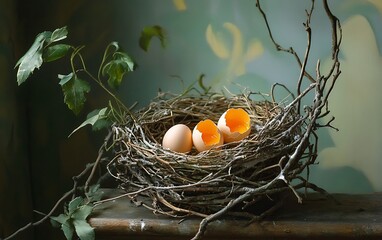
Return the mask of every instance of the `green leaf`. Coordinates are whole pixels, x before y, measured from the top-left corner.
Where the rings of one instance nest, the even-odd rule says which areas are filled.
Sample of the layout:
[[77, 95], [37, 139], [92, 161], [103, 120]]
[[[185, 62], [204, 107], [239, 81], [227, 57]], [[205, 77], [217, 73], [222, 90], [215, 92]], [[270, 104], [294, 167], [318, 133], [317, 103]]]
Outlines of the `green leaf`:
[[78, 127], [72, 131], [72, 133], [68, 136], [70, 137], [73, 133], [77, 131], [83, 127], [89, 124], [93, 126], [97, 124], [98, 122], [103, 120], [107, 118], [106, 111], [107, 111], [107, 107], [104, 108], [99, 110], [95, 110], [88, 114], [88, 118]]
[[60, 215], [56, 217], [52, 216], [50, 217], [52, 226], [55, 227], [59, 227], [69, 219], [69, 216], [65, 214], [60, 214]]
[[87, 198], [88, 198], [90, 202], [93, 202], [101, 200], [102, 196], [104, 192], [100, 190], [99, 191], [100, 184], [90, 185], [88, 192], [86, 193], [85, 194]]
[[134, 71], [135, 67], [135, 63], [134, 62], [126, 53], [122, 52], [116, 52], [113, 54], [113, 58], [110, 62], [106, 63], [102, 70], [102, 72], [103, 76], [107, 75], [109, 76], [108, 83], [110, 87], [115, 88], [119, 87], [122, 81], [124, 74], [131, 71]]
[[153, 37], [157, 37], [160, 40], [162, 48], [165, 48], [166, 44], [166, 39], [165, 34], [166, 36], [164, 29], [161, 27], [156, 25], [154, 26], [150, 26], [146, 27], [142, 30], [141, 35], [139, 40], [139, 44], [141, 48], [145, 51], [147, 51], [151, 41]]
[[97, 193], [100, 187], [100, 184], [93, 184], [95, 185], [91, 185], [89, 188], [87, 193], [86, 194], [87, 196], [91, 196], [93, 194]]
[[37, 36], [35, 40], [30, 49], [26, 52], [24, 56], [20, 58], [18, 62], [16, 63], [15, 68], [18, 66], [19, 67], [17, 73], [17, 79], [18, 85], [22, 84], [33, 72], [36, 68], [39, 69], [43, 62], [42, 53], [44, 42], [51, 37], [51, 32], [46, 31], [39, 34]]
[[73, 73], [69, 73], [68, 75], [64, 75], [58, 74], [58, 78], [60, 79], [59, 85], [60, 83], [61, 86], [65, 84], [72, 79], [74, 75]]
[[68, 32], [67, 31], [66, 26], [62, 28], [56, 29], [53, 33], [49, 31], [45, 31], [37, 35], [34, 42], [30, 48], [18, 61], [15, 66], [15, 68], [19, 66], [17, 73], [17, 79], [18, 85], [22, 84], [33, 72], [36, 68], [39, 69], [43, 62], [43, 58], [42, 56], [44, 48], [49, 45], [49, 44], [66, 38]]
[[70, 201], [68, 207], [69, 216], [75, 212], [83, 202], [84, 200], [81, 196], [77, 197]]
[[58, 78], [62, 80], [58, 83], [62, 86], [62, 90], [64, 95], [64, 101], [67, 105], [69, 109], [70, 109], [77, 115], [82, 109], [86, 100], [85, 94], [89, 92], [90, 91], [90, 87], [89, 83], [79, 78], [75, 74], [71, 73], [72, 74], [64, 75], [58, 75]]
[[49, 47], [44, 50], [43, 55], [43, 60], [46, 62], [50, 62], [61, 58], [65, 56], [70, 48], [71, 48], [71, 46], [66, 44], [58, 44]]
[[57, 29], [53, 31], [52, 35], [51, 35], [49, 43], [57, 42], [58, 41], [62, 40], [66, 38], [68, 33], [67, 28], [65, 25], [64, 27], [60, 28]]
[[[87, 119], [89, 119], [93, 117], [98, 115], [98, 119], [92, 124], [92, 129], [93, 131], [97, 131], [102, 129], [110, 127], [112, 125], [112, 121], [109, 119], [107, 111], [101, 111], [104, 109], [98, 110], [100, 109], [97, 109], [91, 112], [87, 115]], [[103, 108], [106, 109], [108, 108]]]
[[81, 220], [86, 220], [86, 218], [90, 215], [93, 210], [93, 207], [89, 205], [82, 205], [73, 213], [71, 217], [72, 219]]
[[73, 224], [70, 220], [69, 218], [68, 220], [64, 222], [61, 226], [61, 228], [67, 240], [71, 240], [73, 237], [74, 232], [74, 228], [75, 228]]
[[94, 240], [95, 238], [95, 234], [94, 230], [86, 221], [82, 220], [74, 220], [73, 222], [75, 229], [76, 232], [78, 236], [81, 240]]

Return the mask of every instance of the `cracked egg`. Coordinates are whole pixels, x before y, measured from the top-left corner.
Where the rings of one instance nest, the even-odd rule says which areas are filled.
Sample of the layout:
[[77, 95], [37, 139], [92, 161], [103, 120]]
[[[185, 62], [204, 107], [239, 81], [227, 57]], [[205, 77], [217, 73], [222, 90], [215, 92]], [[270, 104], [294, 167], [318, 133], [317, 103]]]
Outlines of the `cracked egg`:
[[216, 125], [212, 120], [208, 119], [206, 120], [200, 121], [195, 127], [192, 134], [193, 143], [196, 149], [200, 152], [208, 150], [215, 147], [221, 146], [224, 142], [223, 136]]
[[225, 144], [226, 143], [240, 141], [249, 135], [251, 131], [251, 123], [249, 115], [246, 111], [241, 108], [230, 108], [224, 113], [223, 113], [218, 122], [218, 128], [223, 135]]

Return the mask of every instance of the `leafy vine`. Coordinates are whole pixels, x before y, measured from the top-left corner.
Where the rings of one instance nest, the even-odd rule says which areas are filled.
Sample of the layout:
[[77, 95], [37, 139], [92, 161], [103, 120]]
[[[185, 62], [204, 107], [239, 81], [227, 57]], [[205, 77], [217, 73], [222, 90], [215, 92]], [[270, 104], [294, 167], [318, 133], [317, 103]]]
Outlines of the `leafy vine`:
[[[117, 42], [111, 42], [105, 49], [100, 65], [96, 74], [92, 73], [87, 67], [82, 52], [85, 46], [74, 46], [61, 42], [67, 38], [68, 33], [67, 26], [51, 31], [45, 31], [37, 35], [31, 47], [18, 61], [15, 66], [17, 70], [17, 82], [20, 86], [31, 76], [34, 70], [38, 69], [45, 63], [53, 62], [68, 55], [71, 68], [71, 72], [67, 74], [58, 74], [59, 83], [61, 87], [65, 104], [76, 116], [80, 113], [86, 102], [86, 96], [91, 90], [89, 80], [95, 82], [111, 99], [106, 107], [94, 110], [87, 115], [87, 119], [75, 129], [69, 136], [86, 125], [91, 125], [94, 130], [110, 127], [114, 123], [123, 124], [129, 119], [136, 121], [130, 110], [118, 97], [115, 91], [121, 84], [126, 74], [135, 70], [137, 65], [127, 53], [123, 51]], [[61, 197], [47, 214], [37, 221], [31, 222], [20, 228], [4, 240], [12, 239], [25, 230], [39, 225], [49, 219], [54, 227], [60, 227], [68, 240], [73, 238], [74, 233], [82, 240], [91, 240], [95, 238], [94, 229], [86, 222], [94, 207], [94, 203], [100, 201], [103, 192], [99, 189], [103, 178], [98, 178], [95, 185], [90, 185], [96, 169], [103, 160], [101, 156], [108, 150], [107, 139], [111, 136], [110, 132], [103, 145], [99, 148], [98, 157], [94, 163], [88, 164], [81, 173], [73, 177], [73, 187]], [[148, 26], [143, 29], [139, 41], [139, 45], [144, 51], [148, 50], [151, 41], [154, 37], [160, 40], [162, 47], [166, 45], [165, 30], [159, 26]], [[63, 204], [64, 209], [63, 213], [53, 217], [54, 212]], [[87, 176], [84, 186], [79, 186], [79, 181]], [[70, 202], [66, 202], [71, 197]]]

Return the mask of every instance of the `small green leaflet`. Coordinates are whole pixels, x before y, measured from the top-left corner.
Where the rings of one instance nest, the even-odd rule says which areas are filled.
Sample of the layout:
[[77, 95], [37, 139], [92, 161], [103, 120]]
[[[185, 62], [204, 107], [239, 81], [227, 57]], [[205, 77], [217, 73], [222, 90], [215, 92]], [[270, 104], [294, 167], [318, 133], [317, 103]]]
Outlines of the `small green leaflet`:
[[48, 44], [51, 43], [56, 42], [62, 40], [66, 38], [68, 33], [67, 28], [65, 25], [64, 27], [54, 30], [48, 43]]
[[69, 216], [65, 214], [60, 214], [59, 216], [55, 217], [51, 217], [51, 223], [53, 226], [54, 227], [59, 227], [69, 219]]
[[74, 213], [73, 211], [72, 217], [73, 219], [82, 220], [86, 220], [86, 219], [91, 213], [93, 209], [93, 207], [89, 205], [81, 205]]
[[86, 100], [85, 95], [86, 93], [90, 92], [90, 87], [89, 83], [77, 77], [78, 76], [72, 73], [71, 73], [67, 75], [57, 75], [60, 80], [59, 84], [61, 85], [64, 96], [64, 101], [67, 105], [69, 109], [71, 109], [77, 116], [82, 109]]
[[93, 206], [85, 204], [84, 198], [80, 197], [75, 197], [68, 205], [67, 210], [65, 209], [66, 214], [61, 214], [56, 217], [51, 217], [51, 222], [54, 227], [61, 227], [66, 239], [71, 240], [73, 237], [75, 231], [77, 235], [81, 240], [95, 240], [95, 233], [93, 228], [88, 224], [86, 220], [93, 210]]
[[51, 223], [53, 227], [60, 227], [64, 234], [67, 240], [71, 240], [73, 238], [74, 230], [74, 226], [71, 220], [71, 219], [70, 215], [62, 214], [58, 215], [60, 216], [54, 217], [50, 217]]
[[43, 32], [37, 35], [35, 41], [27, 52], [18, 61], [15, 66], [15, 68], [18, 67], [17, 75], [17, 79], [18, 85], [22, 84], [33, 72], [36, 68], [39, 69], [43, 62], [43, 57], [42, 57], [45, 47], [52, 43], [66, 38], [68, 32], [67, 31], [66, 26], [62, 28], [56, 29], [53, 33], [49, 31]]
[[165, 48], [166, 44], [166, 36], [165, 32], [163, 28], [157, 25], [153, 25], [155, 26], [150, 26], [146, 27], [142, 30], [141, 35], [139, 41], [139, 46], [145, 51], [147, 51], [151, 41], [153, 37], [157, 37], [160, 41], [162, 48]]
[[87, 115], [87, 119], [94, 118], [92, 117], [96, 116], [96, 120], [93, 124], [92, 122], [92, 129], [93, 131], [97, 131], [102, 129], [107, 128], [111, 126], [113, 122], [109, 119], [109, 111], [102, 111], [105, 109], [109, 109], [106, 107], [100, 110], [101, 109], [98, 109], [94, 110]]
[[104, 108], [99, 110], [95, 110], [88, 114], [88, 118], [78, 127], [72, 131], [72, 132], [69, 136], [69, 137], [74, 133], [83, 127], [89, 124], [93, 126], [99, 122], [99, 121], [106, 120], [107, 116], [107, 107]]
[[26, 52], [24, 56], [20, 58], [18, 62], [16, 63], [15, 68], [19, 66], [17, 73], [17, 79], [18, 85], [22, 84], [30, 75], [36, 68], [39, 69], [43, 62], [42, 56], [42, 52], [45, 40], [46, 41], [51, 36], [51, 32], [44, 32], [37, 35], [37, 36], [33, 44], [30, 49]]
[[61, 226], [62, 231], [63, 231], [65, 236], [67, 240], [71, 240], [73, 238], [74, 232], [74, 228], [76, 227], [74, 227], [72, 222], [71, 219], [69, 219], [65, 221]]
[[44, 62], [50, 62], [61, 58], [65, 56], [70, 48], [71, 48], [71, 46], [66, 44], [58, 44], [46, 48], [43, 53], [43, 58]]
[[134, 62], [126, 53], [117, 51], [118, 52], [113, 53], [113, 55], [112, 60], [111, 60], [107, 63], [105, 65], [102, 70], [103, 77], [107, 74], [109, 76], [108, 83], [110, 87], [115, 88], [119, 87], [122, 81], [124, 74], [131, 71], [134, 71], [135, 67], [135, 63]]
[[84, 220], [80, 220], [74, 219], [73, 222], [77, 236], [82, 240], [94, 240], [95, 238], [95, 233], [93, 228]]
[[75, 198], [71, 201], [69, 202], [68, 209], [68, 214], [70, 215], [74, 213], [84, 201], [85, 200], [81, 197], [77, 197]]
[[86, 197], [87, 197], [89, 202], [95, 202], [101, 200], [102, 197], [104, 193], [101, 189], [100, 191], [100, 186], [99, 184], [95, 184], [90, 186], [88, 192], [85, 193]]

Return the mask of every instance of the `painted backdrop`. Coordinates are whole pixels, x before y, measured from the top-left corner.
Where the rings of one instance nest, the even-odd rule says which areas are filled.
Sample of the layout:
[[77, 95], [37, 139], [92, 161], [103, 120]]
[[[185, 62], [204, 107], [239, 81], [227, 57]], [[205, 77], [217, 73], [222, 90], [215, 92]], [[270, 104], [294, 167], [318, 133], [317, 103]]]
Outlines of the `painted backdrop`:
[[[64, 106], [61, 90], [57, 82], [57, 73], [69, 72], [66, 60], [34, 72], [31, 81], [17, 88], [14, 66], [16, 62], [32, 43], [37, 33], [67, 25], [69, 30], [69, 41], [74, 45], [86, 44], [85, 56], [90, 62], [88, 66], [92, 70], [100, 63], [104, 47], [111, 41], [117, 41], [139, 64], [137, 71], [129, 74], [119, 91], [120, 97], [128, 104], [139, 103], [138, 107], [149, 103], [160, 89], [179, 93], [198, 78], [200, 74], [205, 74], [205, 82], [218, 90], [226, 88], [235, 93], [244, 87], [255, 91], [268, 92], [272, 83], [279, 82], [293, 88], [299, 73], [295, 60], [289, 55], [277, 52], [269, 40], [263, 21], [256, 8], [254, 0], [164, 0], [160, 1], [138, 0], [119, 1], [82, 0], [52, 1], [0, 0], [0, 197], [0, 237], [7, 235], [30, 220], [39, 218], [39, 214], [32, 214], [33, 209], [46, 213], [55, 202], [72, 184], [71, 177], [79, 173], [87, 163], [94, 161], [105, 132], [92, 133], [88, 128], [81, 130], [68, 139], [69, 133], [85, 119], [86, 113], [75, 116]], [[382, 191], [382, 136], [381, 80], [382, 16], [382, 0], [335, 0], [329, 1], [335, 14], [340, 18], [343, 28], [343, 40], [341, 58], [343, 72], [330, 99], [331, 114], [336, 117], [335, 126], [339, 128], [339, 132], [328, 130], [320, 132], [321, 145], [318, 165], [311, 168], [311, 181], [331, 192], [344, 192], [353, 193]], [[310, 1], [302, 0], [263, 0], [263, 7], [266, 11], [277, 41], [285, 47], [293, 46], [301, 56], [305, 50], [306, 36], [302, 24], [305, 20], [304, 10], [309, 7]], [[324, 66], [328, 61], [330, 52], [330, 40], [328, 23], [320, 1], [316, 1], [316, 10], [312, 19], [313, 39], [312, 59], [320, 59]], [[161, 49], [159, 41], [154, 40], [147, 53], [138, 48], [138, 41], [142, 28], [149, 25], [159, 25], [166, 29], [168, 41], [166, 49]], [[35, 230], [35, 235], [28, 233], [29, 239], [61, 239], [63, 234], [53, 235], [51, 227], [47, 224]], [[89, 95], [88, 110], [102, 106], [107, 99], [101, 92], [95, 91]], [[313, 70], [317, 62], [310, 62], [309, 68]]]
[[[275, 50], [268, 37], [263, 20], [255, 7], [255, 1], [203, 1], [174, 0], [157, 2], [135, 1], [121, 4], [114, 17], [117, 37], [137, 59], [142, 68], [132, 75], [121, 91], [122, 96], [129, 102], [137, 101], [145, 104], [156, 94], [157, 89], [179, 92], [186, 86], [196, 80], [200, 73], [205, 74], [206, 83], [217, 89], [227, 88], [234, 92], [245, 86], [255, 91], [269, 92], [270, 86], [276, 82], [283, 83], [292, 90], [300, 72], [293, 57]], [[329, 1], [333, 11], [341, 20], [343, 29], [343, 38], [341, 58], [342, 74], [330, 99], [331, 114], [337, 118], [334, 124], [340, 131], [325, 130], [320, 133], [321, 143], [319, 165], [312, 167], [311, 180], [331, 192], [369, 192], [382, 190], [382, 147], [382, 109], [380, 105], [382, 98], [380, 91], [382, 84], [381, 52], [382, 44], [382, 2], [377, 0], [339, 0]], [[291, 1], [265, 1], [261, 4], [266, 11], [276, 40], [284, 47], [293, 47], [302, 57], [306, 46], [306, 34], [302, 25], [305, 20], [305, 9], [309, 9], [311, 1], [293, 0]], [[313, 45], [309, 69], [314, 72], [317, 58], [327, 65], [330, 58], [330, 42], [329, 23], [323, 10], [321, 1], [316, 1], [316, 10], [312, 18]], [[159, 42], [153, 44], [148, 54], [134, 48], [141, 28], [153, 24], [158, 24], [167, 29], [169, 41], [167, 49], [161, 49]]]

